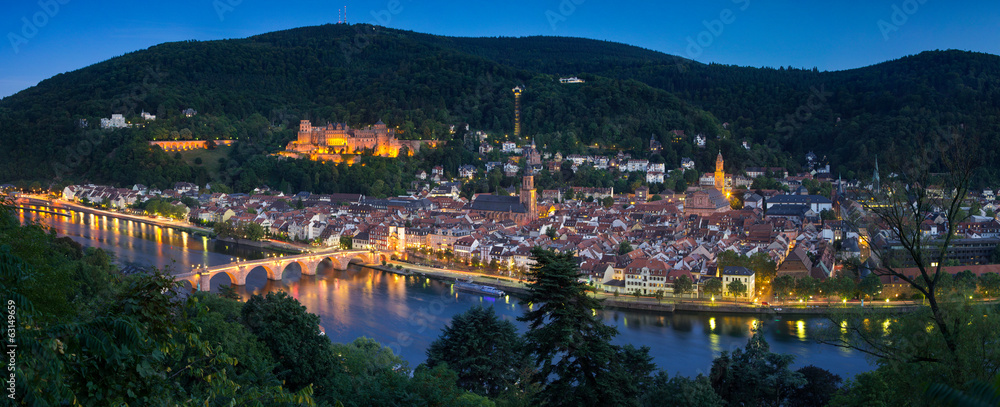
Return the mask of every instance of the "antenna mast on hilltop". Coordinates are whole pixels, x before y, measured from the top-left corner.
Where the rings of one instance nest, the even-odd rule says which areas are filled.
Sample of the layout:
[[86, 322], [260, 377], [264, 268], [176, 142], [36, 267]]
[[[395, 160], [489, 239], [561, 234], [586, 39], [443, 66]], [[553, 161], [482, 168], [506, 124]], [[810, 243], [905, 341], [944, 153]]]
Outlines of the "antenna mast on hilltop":
[[339, 9], [338, 10], [338, 24], [347, 24], [347, 7], [346, 4], [343, 8]]

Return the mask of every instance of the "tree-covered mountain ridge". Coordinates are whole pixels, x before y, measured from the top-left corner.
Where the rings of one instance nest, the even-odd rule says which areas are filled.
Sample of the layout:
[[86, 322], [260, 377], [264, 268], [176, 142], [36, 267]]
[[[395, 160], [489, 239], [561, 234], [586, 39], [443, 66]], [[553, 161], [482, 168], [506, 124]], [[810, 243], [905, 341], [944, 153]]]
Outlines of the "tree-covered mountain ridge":
[[[259, 145], [262, 153], [273, 152], [293, 137], [299, 119], [310, 119], [316, 123], [345, 122], [357, 127], [381, 120], [400, 129], [404, 138], [450, 138], [449, 126], [462, 123], [497, 134], [513, 133], [513, 86], [524, 85], [531, 89], [523, 97], [524, 135], [538, 136], [539, 142], [570, 153], [595, 143], [640, 149], [652, 134], [675, 128], [714, 134], [723, 133], [720, 123], [709, 114], [663, 91], [633, 80], [594, 77], [587, 87], [560, 86], [557, 77], [515, 68], [432, 43], [402, 31], [369, 26], [328, 25], [287, 31], [236, 40], [174, 42], [158, 45], [45, 80], [36, 86], [0, 101], [0, 142], [18, 147], [0, 152], [0, 174], [3, 178], [24, 179], [52, 177], [54, 165], [37, 165], [76, 147], [81, 139], [93, 138], [99, 119], [117, 113], [136, 116], [141, 110], [155, 114], [158, 121], [143, 129], [116, 130], [114, 150], [104, 144], [94, 153], [80, 153], [82, 163], [60, 172], [97, 182], [115, 175], [95, 173], [93, 168], [141, 153], [122, 150], [121, 146], [142, 144], [118, 140], [118, 133], [132, 133], [140, 139], [153, 140], [163, 120], [176, 120], [178, 127], [200, 125], [189, 130], [194, 134], [210, 129], [214, 135]], [[200, 115], [219, 118], [203, 124], [181, 118], [181, 110], [194, 107]], [[140, 160], [170, 167], [167, 159], [153, 157]], [[78, 127], [79, 119], [88, 119], [89, 128]]]
[[[45, 80], [37, 86], [0, 100], [0, 143], [17, 147], [0, 151], [0, 177], [22, 179], [53, 177], [51, 166], [36, 162], [65, 155], [89, 131], [77, 127], [77, 119], [88, 118], [93, 129], [96, 119], [116, 112], [135, 115], [144, 110], [167, 120], [189, 107], [224, 120], [215, 132], [259, 145], [261, 152], [275, 150], [292, 137], [298, 119], [365, 125], [381, 120], [402, 130], [405, 138], [448, 137], [448, 125], [462, 123], [497, 134], [513, 134], [513, 86], [523, 85], [523, 134], [554, 150], [581, 152], [594, 144], [639, 152], [653, 134], [668, 148], [663, 155], [671, 166], [683, 156], [694, 156], [700, 167], [711, 164], [708, 151], [722, 150], [727, 159], [727, 170], [738, 171], [746, 165], [800, 165], [806, 151], [829, 157], [835, 171], [848, 175], [868, 173], [878, 152], [898, 150], [906, 154], [937, 139], [942, 128], [980, 137], [985, 164], [979, 179], [995, 179], [999, 100], [1000, 56], [960, 51], [930, 51], [866, 67], [842, 71], [758, 68], [705, 64], [626, 44], [569, 37], [475, 38], [446, 37], [360, 24], [304, 27], [231, 40], [177, 42], [161, 44]], [[83, 156], [84, 164], [72, 168], [71, 174], [99, 180], [107, 177], [80, 170], [126, 154], [118, 147]], [[710, 136], [706, 149], [691, 149], [691, 140], [672, 145], [667, 134], [673, 129]], [[580, 76], [586, 84], [559, 84], [558, 77]], [[152, 137], [148, 131], [134, 131], [140, 137]], [[247, 122], [267, 124], [248, 129]]]

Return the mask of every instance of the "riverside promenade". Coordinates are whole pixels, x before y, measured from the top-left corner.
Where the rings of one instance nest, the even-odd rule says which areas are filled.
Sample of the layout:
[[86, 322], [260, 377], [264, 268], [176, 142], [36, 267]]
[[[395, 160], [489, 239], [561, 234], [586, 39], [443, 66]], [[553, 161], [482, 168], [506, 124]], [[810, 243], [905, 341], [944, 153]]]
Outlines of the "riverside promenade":
[[[899, 312], [912, 311], [921, 305], [912, 301], [888, 302], [866, 302], [864, 306], [856, 302], [849, 303], [820, 301], [802, 302], [783, 302], [767, 306], [729, 299], [720, 300], [666, 297], [661, 300], [651, 297], [624, 295], [616, 296], [610, 293], [596, 292], [594, 296], [604, 301], [605, 308], [655, 312], [689, 312], [693, 313], [791, 315], [821, 315], [848, 310]], [[371, 266], [376, 269], [396, 273], [400, 272], [392, 266], [401, 266], [406, 271], [445, 281], [463, 280], [498, 288], [514, 296], [522, 296], [527, 293], [527, 284], [514, 278], [453, 269], [431, 267], [396, 261], [389, 261], [386, 266]]]

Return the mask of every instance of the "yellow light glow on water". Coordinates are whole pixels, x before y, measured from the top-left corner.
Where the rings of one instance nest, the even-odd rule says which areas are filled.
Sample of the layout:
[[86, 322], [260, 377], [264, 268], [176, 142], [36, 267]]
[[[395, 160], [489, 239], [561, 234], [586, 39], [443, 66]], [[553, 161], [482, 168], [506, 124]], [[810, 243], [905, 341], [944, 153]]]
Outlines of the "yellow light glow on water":
[[882, 323], [883, 331], [888, 331], [889, 328], [891, 324], [891, 320], [887, 319]]
[[806, 338], [806, 330], [804, 320], [799, 320], [796, 324], [797, 331], [797, 335], [800, 340], [805, 340]]
[[843, 333], [846, 333], [847, 331], [848, 324], [846, 320], [843, 320], [840, 325], [842, 334]]
[[716, 328], [716, 321], [715, 317], [711, 317], [709, 320], [709, 324], [710, 330], [714, 331]]

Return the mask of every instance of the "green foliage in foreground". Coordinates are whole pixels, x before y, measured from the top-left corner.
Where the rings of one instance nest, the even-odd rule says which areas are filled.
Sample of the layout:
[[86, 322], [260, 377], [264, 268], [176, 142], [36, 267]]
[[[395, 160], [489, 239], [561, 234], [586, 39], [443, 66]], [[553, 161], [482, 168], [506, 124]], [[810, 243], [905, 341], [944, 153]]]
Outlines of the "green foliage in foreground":
[[412, 372], [391, 352], [369, 340], [360, 340], [350, 345], [336, 345], [318, 334], [318, 318], [284, 293], [253, 297], [247, 304], [211, 294], [180, 295], [179, 284], [161, 270], [143, 275], [120, 275], [107, 254], [99, 250], [85, 250], [34, 225], [22, 226], [0, 207], [0, 294], [17, 305], [19, 347], [16, 390], [22, 404], [35, 406], [76, 405], [92, 406], [121, 405], [167, 406], [180, 405], [239, 406], [370, 405], [366, 395], [380, 395], [385, 402], [378, 405], [493, 405], [490, 401], [458, 388], [455, 373], [443, 367]]
[[449, 327], [445, 328], [439, 340], [432, 343], [427, 351], [427, 365], [433, 367], [444, 365], [458, 373], [458, 384], [463, 388], [478, 394], [491, 397], [498, 397], [507, 389], [515, 387], [521, 373], [527, 366], [527, 355], [523, 352], [526, 348], [513, 323], [499, 319], [492, 307], [475, 306], [464, 313], [454, 316]]
[[589, 288], [577, 281], [579, 273], [571, 255], [536, 249], [537, 266], [531, 270], [530, 309], [523, 318], [530, 326], [524, 337], [488, 309], [474, 308], [458, 316], [428, 352], [428, 363], [414, 368], [375, 340], [360, 338], [349, 344], [333, 344], [318, 334], [318, 318], [284, 292], [252, 297], [246, 304], [210, 293], [179, 295], [177, 283], [160, 271], [145, 275], [121, 275], [103, 250], [86, 250], [35, 225], [22, 226], [6, 212], [0, 211], [0, 294], [17, 304], [19, 351], [16, 388], [23, 405], [139, 405], [280, 406], [284, 405], [553, 406], [565, 405], [654, 406], [790, 405], [873, 406], [924, 405], [933, 399], [949, 405], [995, 405], [996, 384], [988, 384], [999, 354], [991, 344], [999, 327], [994, 309], [971, 303], [954, 303], [945, 310], [964, 327], [956, 351], [950, 354], [926, 323], [926, 308], [907, 315], [888, 316], [888, 323], [863, 323], [864, 318], [884, 320], [887, 315], [844, 315], [852, 335], [866, 335], [895, 344], [879, 361], [879, 370], [857, 375], [840, 387], [837, 376], [813, 365], [792, 372], [793, 356], [774, 354], [758, 332], [744, 348], [721, 354], [713, 363], [709, 377], [668, 376], [653, 365], [647, 349], [611, 344], [616, 332], [593, 316], [600, 303], [587, 295]]

